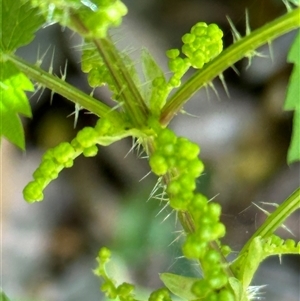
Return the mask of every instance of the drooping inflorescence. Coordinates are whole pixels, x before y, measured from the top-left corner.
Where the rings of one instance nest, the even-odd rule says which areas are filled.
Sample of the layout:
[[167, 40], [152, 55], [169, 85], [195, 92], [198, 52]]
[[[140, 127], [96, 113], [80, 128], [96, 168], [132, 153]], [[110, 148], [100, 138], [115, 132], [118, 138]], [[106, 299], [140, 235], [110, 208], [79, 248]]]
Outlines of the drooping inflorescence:
[[[228, 281], [228, 276], [225, 272], [222, 260], [221, 246], [219, 246], [218, 240], [225, 235], [225, 226], [220, 222], [221, 206], [213, 202], [209, 202], [207, 198], [196, 191], [196, 179], [200, 176], [204, 169], [204, 165], [198, 157], [200, 150], [199, 146], [185, 138], [178, 137], [169, 129], [165, 128], [160, 130], [154, 140], [155, 151], [150, 156], [149, 163], [152, 170], [155, 174], [163, 178], [162, 182], [164, 183], [170, 206], [177, 211], [179, 216], [186, 231], [186, 239], [182, 249], [183, 253], [186, 258], [199, 260], [204, 276], [204, 278], [196, 282], [192, 288], [194, 294], [200, 298], [207, 297], [203, 300], [225, 300], [229, 301], [234, 300], [233, 292], [227, 287]], [[217, 251], [212, 245], [212, 241], [217, 245]], [[183, 220], [188, 217], [190, 220]]]
[[91, 157], [96, 155], [98, 151], [97, 144], [106, 146], [118, 140], [131, 134], [130, 130], [128, 131], [116, 124], [112, 124], [108, 118], [100, 118], [93, 129], [93, 127], [86, 127], [79, 131], [76, 136], [71, 142], [63, 142], [51, 149], [47, 150], [43, 156], [40, 164], [33, 174], [33, 181], [29, 182], [24, 189], [23, 192], [24, 199], [28, 202], [34, 202], [43, 200], [43, 191], [50, 182], [58, 177], [58, 175], [63, 169], [72, 167], [75, 159], [82, 154], [86, 157]]

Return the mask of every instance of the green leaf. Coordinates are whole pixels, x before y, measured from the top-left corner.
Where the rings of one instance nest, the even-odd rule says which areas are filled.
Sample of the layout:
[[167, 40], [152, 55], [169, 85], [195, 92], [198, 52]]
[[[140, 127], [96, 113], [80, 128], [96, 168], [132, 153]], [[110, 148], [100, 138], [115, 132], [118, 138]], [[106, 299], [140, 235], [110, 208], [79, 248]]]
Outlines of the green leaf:
[[10, 300], [1, 289], [0, 294], [0, 301], [10, 301]]
[[300, 84], [299, 86], [300, 80], [300, 31], [298, 31], [296, 38], [292, 45], [288, 55], [288, 62], [294, 63], [294, 67], [291, 75], [288, 88], [285, 102], [284, 107], [285, 110], [295, 110], [294, 115], [293, 128], [293, 132], [291, 142], [289, 147], [287, 160], [289, 164], [300, 160]]
[[142, 62], [142, 66], [146, 84], [143, 91], [144, 99], [146, 100], [151, 112], [159, 114], [161, 109], [165, 103], [169, 90], [167, 87], [167, 83], [163, 72], [154, 59], [147, 49], [142, 49], [141, 58]]
[[243, 293], [243, 289], [241, 283], [237, 278], [231, 277], [228, 279], [229, 283], [229, 284], [234, 293], [235, 297], [235, 300], [244, 300], [242, 299]]
[[161, 275], [160, 273], [160, 278], [167, 288], [175, 295], [183, 299], [190, 300], [195, 300], [199, 298], [196, 295], [192, 293], [192, 286], [193, 286], [195, 282], [199, 281], [199, 279], [197, 278], [187, 277], [170, 273], [162, 273]]
[[241, 277], [239, 277], [244, 289], [245, 292], [252, 280], [254, 275], [258, 268], [262, 260], [264, 259], [263, 254], [262, 241], [261, 237], [255, 237], [249, 246], [248, 252], [244, 259], [243, 264], [241, 271]]
[[23, 150], [25, 147], [25, 142], [22, 124], [18, 114], [22, 114], [28, 117], [31, 117], [31, 109], [26, 95], [23, 91], [33, 91], [34, 89], [33, 85], [28, 78], [15, 67], [12, 63], [7, 61], [1, 63], [0, 83], [0, 114], [1, 118], [0, 129], [0, 139], [3, 135], [11, 142], [15, 144]]
[[21, 46], [23, 46], [31, 42], [34, 37], [34, 32], [41, 27], [44, 22], [44, 18], [38, 14], [38, 10], [30, 5], [30, 1], [20, 0], [16, 1], [8, 0], [0, 0], [0, 53], [3, 52], [9, 53], [14, 51]]

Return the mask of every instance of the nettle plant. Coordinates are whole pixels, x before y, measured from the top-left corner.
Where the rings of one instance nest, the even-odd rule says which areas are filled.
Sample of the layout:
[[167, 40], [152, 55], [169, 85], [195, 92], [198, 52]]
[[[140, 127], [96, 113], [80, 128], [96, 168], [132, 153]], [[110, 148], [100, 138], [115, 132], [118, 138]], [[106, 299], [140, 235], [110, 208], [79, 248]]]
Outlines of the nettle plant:
[[[194, 278], [163, 272], [160, 277], [165, 286], [151, 293], [149, 301], [170, 301], [172, 294], [184, 300], [227, 301], [244, 301], [257, 299], [260, 287], [251, 286], [252, 279], [261, 262], [269, 255], [300, 254], [300, 243], [290, 239], [284, 240], [273, 233], [296, 210], [300, 207], [300, 188], [293, 192], [266, 220], [247, 242], [232, 262], [226, 259], [232, 249], [220, 240], [227, 234], [224, 224], [220, 222], [221, 206], [195, 190], [196, 180], [204, 171], [204, 164], [199, 158], [200, 147], [186, 138], [177, 136], [167, 126], [196, 91], [210, 84], [214, 78], [219, 77], [225, 85], [222, 72], [244, 57], [250, 58], [258, 54], [255, 49], [300, 26], [300, 14], [299, 1], [284, 1], [288, 13], [252, 32], [247, 25], [246, 36], [242, 37], [233, 27], [234, 43], [223, 51], [222, 30], [215, 24], [197, 23], [183, 36], [181, 49], [171, 49], [166, 52], [171, 76], [167, 78], [148, 51], [142, 49], [141, 60], [144, 78], [139, 77], [134, 63], [126, 53], [117, 49], [109, 34], [109, 29], [120, 25], [127, 12], [126, 6], [120, 0], [18, 0], [0, 0], [1, 36], [0, 42], [1, 88], [1, 134], [20, 148], [25, 149], [23, 129], [18, 114], [31, 117], [31, 111], [25, 91], [33, 91], [43, 86], [60, 95], [100, 117], [95, 126], [82, 128], [71, 142], [64, 142], [46, 152], [33, 175], [33, 180], [23, 189], [24, 199], [30, 203], [43, 200], [43, 191], [50, 182], [57, 178], [61, 170], [72, 167], [74, 160], [82, 154], [86, 157], [96, 156], [99, 146], [106, 146], [128, 136], [135, 138], [136, 147], [141, 147], [147, 155], [151, 171], [159, 177], [153, 195], [160, 189], [161, 196], [176, 213], [185, 234], [182, 250], [183, 256], [197, 263], [202, 278]], [[58, 22], [63, 28], [68, 27], [82, 37], [82, 71], [86, 73], [91, 87], [108, 86], [116, 103], [116, 107], [111, 107], [70, 85], [65, 80], [41, 69], [40, 62], [30, 64], [14, 54], [18, 48], [31, 42], [38, 28]], [[289, 53], [288, 61], [294, 64], [284, 109], [295, 110], [293, 136], [288, 155], [288, 164], [300, 160], [300, 108], [299, 96], [300, 36], [299, 31]], [[127, 283], [118, 284], [105, 269], [112, 253], [104, 246], [99, 252], [94, 273], [102, 279], [101, 290], [108, 298], [129, 301], [137, 300], [134, 293], [134, 285]], [[181, 78], [191, 68], [197, 69], [195, 73], [183, 83]]]

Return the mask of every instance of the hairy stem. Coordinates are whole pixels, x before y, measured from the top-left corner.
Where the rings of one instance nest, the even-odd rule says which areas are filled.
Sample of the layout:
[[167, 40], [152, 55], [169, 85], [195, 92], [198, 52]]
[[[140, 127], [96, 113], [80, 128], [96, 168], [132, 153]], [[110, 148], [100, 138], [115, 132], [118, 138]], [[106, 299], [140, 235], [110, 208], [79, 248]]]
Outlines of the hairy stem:
[[247, 242], [244, 246], [240, 253], [238, 258], [232, 265], [233, 269], [239, 266], [240, 262], [242, 259], [244, 254], [246, 254], [251, 243], [255, 238], [259, 236], [262, 238], [266, 238], [272, 234], [273, 234], [275, 230], [279, 228], [288, 217], [295, 211], [300, 208], [300, 188], [298, 188], [280, 205], [278, 207], [273, 213], [271, 213], [263, 224], [252, 236]]
[[[109, 37], [98, 39], [93, 37], [92, 40], [110, 73], [115, 83], [115, 85], [121, 96], [124, 103], [125, 110], [128, 115], [130, 120], [133, 124], [134, 127], [140, 128], [144, 127], [147, 122], [148, 113], [148, 109], [138, 89], [134, 83], [118, 51]], [[89, 32], [76, 14], [75, 11], [71, 16], [72, 22], [75, 27], [78, 28], [78, 31], [83, 33], [88, 36]]]
[[106, 117], [109, 113], [112, 121], [115, 117], [115, 120], [119, 122], [121, 117], [119, 116], [120, 114], [114, 111], [108, 106], [100, 101], [90, 96], [59, 78], [43, 70], [37, 66], [31, 64], [18, 57], [11, 54], [6, 54], [5, 57], [8, 60], [14, 63], [18, 68], [21, 71], [25, 74], [30, 78], [43, 86], [48, 88], [52, 91], [59, 94], [64, 97], [76, 104], [77, 104], [100, 117]]
[[211, 81], [225, 70], [247, 55], [251, 55], [255, 49], [294, 29], [298, 28], [300, 25], [300, 8], [298, 8], [273, 21], [250, 33], [250, 34], [239, 40], [222, 52], [222, 53], [209, 63], [205, 65], [205, 67], [197, 72], [184, 84], [180, 87], [174, 95], [172, 95], [163, 108], [160, 118], [160, 123], [165, 127], [180, 110], [187, 100], [191, 98], [194, 93]]

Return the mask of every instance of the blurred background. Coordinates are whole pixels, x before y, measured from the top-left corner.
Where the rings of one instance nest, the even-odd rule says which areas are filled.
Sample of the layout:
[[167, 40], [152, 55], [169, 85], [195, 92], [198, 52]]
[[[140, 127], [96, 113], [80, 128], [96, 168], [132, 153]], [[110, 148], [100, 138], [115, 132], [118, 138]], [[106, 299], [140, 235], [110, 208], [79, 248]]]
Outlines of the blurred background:
[[[96, 266], [95, 258], [100, 247], [107, 246], [113, 250], [113, 260], [110, 265], [111, 272], [119, 282], [132, 282], [137, 284], [139, 296], [147, 296], [149, 291], [162, 286], [157, 273], [166, 272], [179, 273], [190, 276], [200, 276], [195, 263], [182, 260], [180, 246], [180, 229], [174, 213], [158, 200], [148, 198], [157, 180], [152, 174], [145, 177], [149, 171], [147, 160], [138, 157], [136, 151], [130, 151], [133, 142], [128, 138], [105, 148], [101, 146], [95, 158], [78, 158], [72, 168], [63, 171], [58, 180], [52, 182], [45, 191], [45, 201], [30, 205], [22, 199], [22, 189], [30, 179], [45, 150], [63, 141], [70, 141], [82, 127], [95, 125], [97, 118], [81, 109], [76, 127], [74, 129], [74, 105], [57, 95], [45, 90], [30, 96], [34, 118], [24, 120], [27, 147], [24, 153], [2, 140], [1, 156], [2, 190], [2, 283], [4, 290], [13, 301], [58, 301], [100, 300], [104, 298], [99, 290], [100, 282], [91, 272]], [[292, 32], [258, 50], [262, 56], [253, 58], [251, 66], [246, 58], [235, 65], [239, 75], [231, 68], [224, 73], [230, 96], [229, 98], [218, 80], [213, 82], [218, 95], [210, 88], [200, 90], [184, 108], [186, 114], [179, 114], [170, 125], [178, 134], [189, 138], [201, 145], [201, 155], [206, 167], [205, 172], [198, 180], [197, 189], [223, 206], [222, 218], [227, 227], [227, 235], [224, 241], [229, 244], [236, 253], [267, 217], [254, 203], [271, 212], [276, 207], [260, 203], [280, 204], [299, 186], [300, 178], [299, 163], [287, 166], [286, 157], [292, 131], [292, 112], [282, 111], [286, 89], [292, 65], [286, 63], [287, 52], [295, 36]], [[245, 9], [248, 9], [251, 28], [255, 29], [285, 12], [285, 7], [280, 0], [243, 1], [225, 0], [146, 0], [142, 1], [126, 0], [129, 12], [121, 29], [114, 31], [113, 36], [121, 50], [126, 48], [138, 62], [141, 48], [146, 46], [167, 72], [165, 50], [181, 46], [181, 37], [197, 22], [217, 23], [223, 29], [225, 48], [232, 43], [232, 35], [226, 16], [229, 16], [241, 34], [245, 33]], [[43, 68], [48, 69], [53, 62], [54, 74], [60, 75], [67, 61], [67, 81], [87, 93], [91, 92], [85, 76], [80, 70], [80, 39], [69, 31], [54, 25], [42, 29], [30, 45], [19, 50], [20, 56], [34, 63], [41, 56], [43, 60]], [[299, 301], [300, 263], [298, 256], [286, 256], [280, 259], [276, 257], [268, 259], [261, 265], [253, 284], [258, 285], [268, 284], [262, 290], [261, 299], [276, 301]], [[292, 233], [280, 230], [280, 236], [300, 240], [299, 211], [285, 222]], [[104, 88], [94, 90], [94, 96], [110, 104], [109, 94]]]

